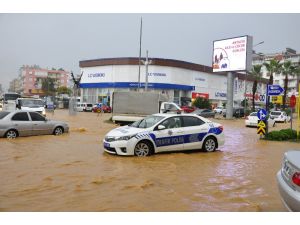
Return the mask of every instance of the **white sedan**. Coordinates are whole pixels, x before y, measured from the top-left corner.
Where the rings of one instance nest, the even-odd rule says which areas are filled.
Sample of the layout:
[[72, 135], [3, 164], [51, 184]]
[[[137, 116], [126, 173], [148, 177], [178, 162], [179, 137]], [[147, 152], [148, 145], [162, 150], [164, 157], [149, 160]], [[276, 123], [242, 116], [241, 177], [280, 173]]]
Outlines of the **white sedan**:
[[114, 129], [105, 136], [103, 143], [105, 151], [112, 154], [123, 155], [147, 156], [157, 152], [170, 151], [177, 151], [198, 149], [202, 149], [207, 152], [213, 152], [220, 146], [224, 144], [224, 137], [223, 126], [207, 119], [196, 115], [179, 114], [154, 114], [134, 123], [130, 125]]
[[294, 151], [289, 151], [284, 154], [284, 160], [283, 158], [282, 168], [278, 171], [277, 176], [277, 180], [279, 191], [282, 201], [286, 208], [290, 211], [295, 211], [299, 212], [300, 210], [300, 151], [298, 150], [292, 150]]
[[[258, 121], [259, 119], [257, 115], [257, 112], [253, 112], [248, 116], [246, 117], [245, 122], [245, 126], [248, 127], [257, 127], [258, 125]], [[274, 127], [275, 125], [275, 120], [274, 120], [270, 118], [268, 120], [268, 126], [270, 127]]]
[[278, 111], [271, 111], [270, 114], [270, 118], [274, 119], [277, 122], [285, 122], [285, 123], [290, 121], [290, 116], [287, 115], [286, 112]]

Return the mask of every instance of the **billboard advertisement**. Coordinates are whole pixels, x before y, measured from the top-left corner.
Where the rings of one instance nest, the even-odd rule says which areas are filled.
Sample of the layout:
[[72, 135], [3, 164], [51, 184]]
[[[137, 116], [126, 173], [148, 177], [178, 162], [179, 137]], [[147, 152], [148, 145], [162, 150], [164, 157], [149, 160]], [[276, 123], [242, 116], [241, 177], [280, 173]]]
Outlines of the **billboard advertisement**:
[[212, 62], [213, 72], [246, 71], [251, 70], [252, 60], [252, 36], [242, 36], [228, 39], [214, 41], [213, 46], [213, 57]]

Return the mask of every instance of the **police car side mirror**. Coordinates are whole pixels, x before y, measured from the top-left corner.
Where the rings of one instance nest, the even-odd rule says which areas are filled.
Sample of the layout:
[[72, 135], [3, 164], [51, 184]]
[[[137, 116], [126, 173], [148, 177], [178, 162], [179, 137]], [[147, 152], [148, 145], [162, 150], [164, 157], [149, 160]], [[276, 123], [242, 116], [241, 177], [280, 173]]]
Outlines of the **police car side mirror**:
[[158, 130], [162, 130], [167, 128], [163, 125], [158, 125]]

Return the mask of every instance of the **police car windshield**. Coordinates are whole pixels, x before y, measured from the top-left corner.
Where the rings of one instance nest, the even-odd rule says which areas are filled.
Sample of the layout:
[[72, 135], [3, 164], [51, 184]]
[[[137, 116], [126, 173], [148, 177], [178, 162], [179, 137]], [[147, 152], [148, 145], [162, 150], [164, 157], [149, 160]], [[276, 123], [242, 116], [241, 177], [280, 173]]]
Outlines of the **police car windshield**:
[[141, 120], [137, 121], [130, 125], [129, 125], [130, 127], [143, 128], [147, 128], [151, 127], [157, 123], [158, 122], [165, 118], [166, 117], [160, 116], [149, 116]]

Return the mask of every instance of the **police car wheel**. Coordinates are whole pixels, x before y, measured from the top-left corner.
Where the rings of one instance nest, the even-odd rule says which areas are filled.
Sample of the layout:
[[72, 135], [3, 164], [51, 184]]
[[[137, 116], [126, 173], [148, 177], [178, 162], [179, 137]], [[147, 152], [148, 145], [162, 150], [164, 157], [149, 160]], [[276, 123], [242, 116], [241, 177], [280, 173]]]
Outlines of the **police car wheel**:
[[151, 148], [150, 144], [144, 141], [140, 141], [142, 142], [137, 143], [136, 147], [135, 145], [134, 154], [137, 156], [142, 157], [149, 156], [151, 153]]
[[203, 150], [205, 150], [207, 152], [211, 152], [215, 151], [216, 147], [217, 147], [217, 143], [215, 139], [211, 137], [210, 137], [206, 139], [203, 145]]

